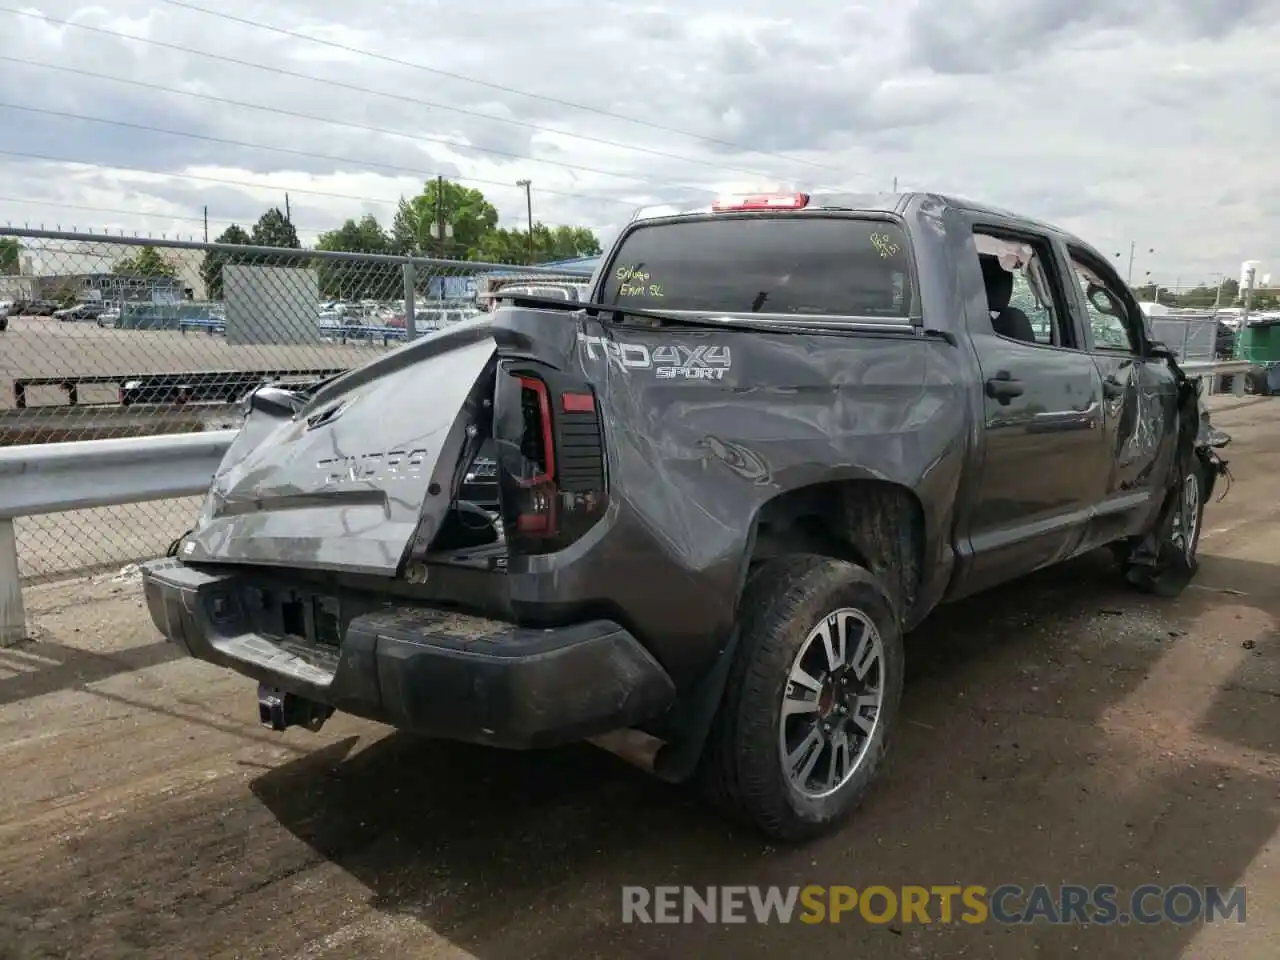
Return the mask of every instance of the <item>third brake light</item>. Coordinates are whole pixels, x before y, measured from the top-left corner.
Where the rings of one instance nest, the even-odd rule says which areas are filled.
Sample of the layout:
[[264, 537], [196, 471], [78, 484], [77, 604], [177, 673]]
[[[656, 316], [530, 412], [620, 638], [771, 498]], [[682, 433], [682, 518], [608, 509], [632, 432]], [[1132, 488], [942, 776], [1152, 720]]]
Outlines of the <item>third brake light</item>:
[[786, 194], [762, 194], [742, 195], [723, 197], [713, 202], [712, 207], [713, 212], [788, 209], [803, 209], [809, 203], [809, 196], [804, 193], [790, 193]]

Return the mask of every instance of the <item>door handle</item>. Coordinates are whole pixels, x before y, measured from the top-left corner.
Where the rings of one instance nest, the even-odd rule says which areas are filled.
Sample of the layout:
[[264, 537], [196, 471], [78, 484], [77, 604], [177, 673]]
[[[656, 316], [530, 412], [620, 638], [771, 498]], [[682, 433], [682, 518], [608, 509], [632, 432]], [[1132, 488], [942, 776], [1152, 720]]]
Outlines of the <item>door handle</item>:
[[1110, 400], [1118, 399], [1124, 396], [1126, 389], [1125, 384], [1113, 376], [1108, 376], [1102, 380], [1102, 390], [1104, 397]]
[[1081, 410], [1069, 410], [1039, 413], [1034, 416], [1028, 430], [1032, 433], [1043, 433], [1087, 429], [1093, 429], [1098, 423], [1102, 409], [1099, 400], [1093, 399], [1087, 407]]
[[995, 375], [987, 380], [985, 386], [987, 396], [998, 401], [1003, 405], [1007, 405], [1012, 399], [1023, 394], [1024, 388], [1020, 381], [1013, 378], [1009, 371], [1000, 371]]

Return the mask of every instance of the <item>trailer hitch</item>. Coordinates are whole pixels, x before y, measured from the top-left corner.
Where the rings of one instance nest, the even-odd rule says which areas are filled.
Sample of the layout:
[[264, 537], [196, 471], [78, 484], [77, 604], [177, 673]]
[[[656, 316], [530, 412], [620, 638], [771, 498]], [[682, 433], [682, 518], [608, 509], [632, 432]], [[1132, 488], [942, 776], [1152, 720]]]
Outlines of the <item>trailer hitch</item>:
[[258, 691], [260, 722], [265, 726], [276, 731], [283, 731], [292, 726], [302, 726], [313, 732], [318, 731], [334, 712], [334, 707], [305, 699], [266, 684], [260, 684]]

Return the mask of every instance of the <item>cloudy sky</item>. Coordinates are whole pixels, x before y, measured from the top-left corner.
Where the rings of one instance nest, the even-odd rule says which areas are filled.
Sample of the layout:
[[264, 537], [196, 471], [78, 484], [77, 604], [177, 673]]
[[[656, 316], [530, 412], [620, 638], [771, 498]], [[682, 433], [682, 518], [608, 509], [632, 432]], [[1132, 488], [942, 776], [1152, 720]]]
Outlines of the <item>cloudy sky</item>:
[[0, 0], [0, 222], [199, 236], [205, 205], [213, 236], [232, 221], [248, 224], [287, 193], [303, 240], [366, 211], [389, 223], [396, 199], [438, 173], [483, 190], [509, 226], [522, 226], [525, 199], [515, 180], [530, 178], [536, 219], [593, 226], [606, 242], [636, 205], [750, 186], [891, 188], [949, 191], [1027, 212], [1073, 229], [1108, 253], [1138, 248], [1133, 277], [1185, 283], [1224, 272], [1235, 277], [1247, 257], [1280, 274], [1280, 0], [923, 0], [858, 4], [825, 0], [613, 0], [363, 0], [108, 0]]

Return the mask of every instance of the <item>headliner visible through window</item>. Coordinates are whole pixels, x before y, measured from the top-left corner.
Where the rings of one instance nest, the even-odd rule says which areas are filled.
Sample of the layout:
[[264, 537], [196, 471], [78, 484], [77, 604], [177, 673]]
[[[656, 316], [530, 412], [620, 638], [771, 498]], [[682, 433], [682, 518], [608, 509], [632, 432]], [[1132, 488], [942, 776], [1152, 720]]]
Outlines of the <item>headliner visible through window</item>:
[[604, 280], [600, 302], [652, 309], [723, 313], [869, 317], [904, 321], [911, 315], [912, 290], [908, 243], [904, 231], [896, 224], [877, 220], [812, 215], [788, 216], [771, 215], [747, 217], [731, 216], [640, 226], [625, 238]]

